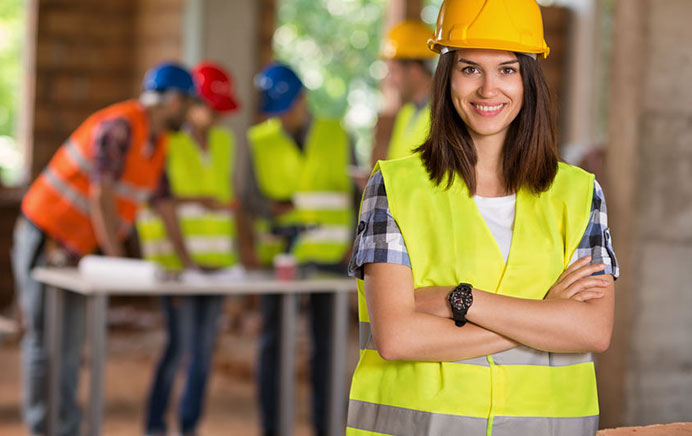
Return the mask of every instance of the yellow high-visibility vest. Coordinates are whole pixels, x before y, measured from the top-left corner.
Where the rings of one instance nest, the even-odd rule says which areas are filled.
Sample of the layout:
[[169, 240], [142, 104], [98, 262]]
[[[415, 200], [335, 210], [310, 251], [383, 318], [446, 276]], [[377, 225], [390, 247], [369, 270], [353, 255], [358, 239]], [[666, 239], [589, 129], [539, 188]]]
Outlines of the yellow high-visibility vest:
[[[313, 119], [302, 152], [292, 139], [285, 133], [279, 120], [274, 118], [252, 127], [247, 133], [259, 188], [268, 199], [281, 201], [292, 200], [295, 210], [275, 218], [275, 224], [280, 226], [301, 225], [309, 226], [297, 239], [291, 251], [299, 262], [313, 262], [329, 264], [340, 263], [352, 243], [353, 216], [352, 199], [352, 183], [347, 172], [350, 161], [350, 148], [348, 136], [338, 120]], [[284, 241], [269, 234], [270, 224], [265, 221], [258, 224], [259, 233], [258, 255], [264, 264], [270, 264], [274, 255], [284, 251]]]
[[430, 128], [430, 105], [428, 104], [420, 110], [412, 103], [406, 103], [397, 113], [387, 154], [387, 159], [394, 159], [408, 156], [412, 154], [412, 150], [423, 144], [428, 136]]
[[[598, 404], [594, 366], [591, 354], [549, 353], [523, 346], [496, 354], [455, 362], [386, 361], [381, 358], [372, 339], [362, 281], [359, 280], [360, 360], [354, 374], [350, 394], [347, 435], [390, 434], [394, 435], [537, 436], [592, 436], [598, 428]], [[464, 182], [458, 177], [449, 190], [433, 185], [417, 153], [408, 158], [378, 163], [384, 179], [390, 210], [400, 229], [410, 257], [415, 288], [431, 286], [455, 286], [462, 281], [482, 290], [520, 298], [542, 299], [567, 266], [587, 227], [590, 216], [594, 177], [583, 170], [561, 163], [556, 178], [548, 191], [535, 195], [523, 189], [517, 193], [515, 222], [510, 253], [507, 264]]]
[[[226, 205], [233, 201], [233, 174], [235, 142], [231, 132], [224, 128], [214, 127], [208, 133], [208, 149], [204, 152], [186, 132], [171, 134], [168, 138], [168, 152], [166, 164], [166, 170], [170, 185], [171, 193], [174, 197], [211, 197]], [[236, 236], [236, 227], [233, 213], [229, 211], [211, 211], [199, 204], [188, 203], [179, 205], [176, 209], [185, 243], [194, 261], [204, 266], [221, 267], [228, 267], [237, 263], [235, 242]], [[168, 269], [177, 270], [182, 268], [182, 264], [175, 252], [166, 232], [163, 222], [158, 215], [149, 208], [145, 208], [138, 214], [137, 227], [144, 258], [155, 261]]]

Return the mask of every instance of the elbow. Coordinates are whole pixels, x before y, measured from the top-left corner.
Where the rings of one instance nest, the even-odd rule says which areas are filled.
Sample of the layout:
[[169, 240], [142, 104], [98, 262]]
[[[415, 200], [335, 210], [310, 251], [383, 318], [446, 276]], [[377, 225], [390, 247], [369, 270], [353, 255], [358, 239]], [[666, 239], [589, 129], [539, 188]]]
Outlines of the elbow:
[[611, 336], [612, 335], [609, 334], [605, 335], [600, 335], [603, 336], [599, 338], [594, 342], [593, 347], [593, 352], [597, 353], [601, 353], [605, 352], [609, 348], [611, 340]]
[[608, 329], [594, 334], [588, 346], [590, 352], [598, 353], [602, 353], [606, 351], [609, 347], [611, 342], [612, 334], [612, 330]]
[[402, 348], [399, 342], [395, 337], [381, 338], [383, 337], [375, 338], [373, 337], [377, 350], [381, 358], [387, 361], [391, 361], [402, 360], [403, 352]]

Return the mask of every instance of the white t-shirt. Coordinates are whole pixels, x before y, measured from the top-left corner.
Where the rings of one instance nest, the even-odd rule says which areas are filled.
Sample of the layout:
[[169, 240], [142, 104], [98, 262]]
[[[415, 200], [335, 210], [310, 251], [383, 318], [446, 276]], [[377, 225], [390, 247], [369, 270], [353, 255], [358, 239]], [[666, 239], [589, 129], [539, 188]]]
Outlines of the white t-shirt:
[[512, 240], [514, 222], [516, 205], [516, 194], [500, 197], [483, 197], [476, 195], [473, 197], [479, 210], [495, 240], [506, 263], [508, 258]]
[[[516, 206], [516, 194], [500, 197], [483, 197], [474, 195], [474, 199], [480, 212], [493, 236], [503, 256], [505, 263], [507, 262], [512, 240], [514, 222]], [[577, 260], [577, 254], [576, 250], [569, 263], [569, 266]]]

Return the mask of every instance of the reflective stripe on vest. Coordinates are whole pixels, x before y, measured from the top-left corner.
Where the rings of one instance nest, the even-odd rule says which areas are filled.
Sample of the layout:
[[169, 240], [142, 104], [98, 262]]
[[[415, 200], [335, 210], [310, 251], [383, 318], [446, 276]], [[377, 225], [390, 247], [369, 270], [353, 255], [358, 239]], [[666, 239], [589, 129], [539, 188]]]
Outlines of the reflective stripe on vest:
[[164, 163], [165, 151], [164, 143], [159, 139], [149, 151], [151, 135], [146, 109], [138, 101], [127, 101], [110, 106], [95, 113], [80, 125], [57, 151], [44, 171], [31, 186], [22, 203], [22, 211], [31, 221], [47, 234], [60, 242], [76, 254], [87, 254], [95, 251], [98, 245], [89, 214], [89, 197], [94, 160], [92, 143], [103, 122], [121, 118], [129, 125], [131, 133], [131, 144], [126, 155], [119, 178], [113, 184], [115, 195], [115, 206], [118, 222], [118, 238], [123, 239], [128, 235], [140, 204], [149, 197], [159, 182]]
[[430, 105], [428, 104], [420, 110], [412, 103], [403, 105], [397, 114], [394, 124], [387, 154], [387, 159], [395, 159], [408, 156], [412, 154], [412, 150], [423, 144], [427, 138], [430, 128]]
[[[209, 131], [207, 141], [208, 150], [202, 150], [187, 133], [181, 132], [170, 136], [166, 168], [172, 195], [179, 198], [192, 197], [211, 197], [224, 204], [231, 203], [233, 192], [232, 181], [233, 177], [234, 139], [228, 130], [214, 127]], [[230, 211], [210, 211], [199, 203], [182, 203], [175, 208], [182, 234], [187, 249], [194, 260], [202, 265], [217, 267], [230, 267], [237, 262], [234, 243], [236, 232], [234, 216]], [[164, 267], [174, 270], [181, 269], [182, 264], [170, 242], [163, 222], [157, 214], [150, 209], [145, 209], [137, 217], [137, 228], [145, 258], [159, 262]]]
[[[384, 361], [378, 353], [371, 334], [362, 281], [359, 281], [359, 308], [361, 349], [360, 360], [352, 379], [347, 434], [410, 434], [425, 435], [450, 434], [432, 427], [410, 433], [400, 433], [389, 417], [401, 415], [400, 408], [416, 417], [416, 422], [458, 422], [454, 434], [485, 434], [490, 435], [529, 434], [537, 436], [570, 435], [593, 435], [598, 423], [598, 406], [594, 368], [591, 354], [548, 353], [522, 346], [498, 354], [452, 362]], [[403, 159], [380, 163], [391, 213], [399, 226], [410, 257], [415, 288], [430, 286], [453, 286], [463, 281], [483, 290], [521, 298], [541, 299], [567, 266], [588, 225], [593, 187], [593, 176], [579, 169], [562, 164], [550, 189], [538, 196], [523, 190], [518, 191], [512, 247], [506, 264], [492, 236], [463, 182], [458, 181], [448, 190], [432, 186], [418, 156]], [[474, 425], [478, 419], [487, 421], [487, 432], [479, 433]]]
[[[469, 435], [486, 435], [489, 422], [487, 418], [477, 418], [428, 412], [354, 400], [349, 400], [349, 415], [346, 434], [350, 436], [366, 435], [375, 433], [403, 436], [415, 436], [426, 435], [430, 436]], [[492, 436], [550, 435], [555, 436], [593, 436], [598, 431], [598, 416], [592, 416], [575, 418], [565, 417], [517, 417], [495, 416], [492, 420]]]
[[[313, 119], [302, 151], [284, 131], [278, 119], [270, 119], [251, 128], [247, 133], [259, 188], [267, 198], [280, 201], [291, 200], [295, 209], [276, 218], [273, 226], [305, 226], [309, 229], [299, 235], [293, 247], [293, 253], [300, 262], [336, 263], [340, 262], [352, 243], [353, 222], [352, 209], [352, 183], [347, 171], [350, 161], [350, 145], [347, 135], [337, 120]], [[258, 221], [256, 227], [258, 234], [258, 255], [265, 264], [271, 263], [273, 256], [284, 251], [285, 242], [262, 234], [270, 231], [272, 223]]]

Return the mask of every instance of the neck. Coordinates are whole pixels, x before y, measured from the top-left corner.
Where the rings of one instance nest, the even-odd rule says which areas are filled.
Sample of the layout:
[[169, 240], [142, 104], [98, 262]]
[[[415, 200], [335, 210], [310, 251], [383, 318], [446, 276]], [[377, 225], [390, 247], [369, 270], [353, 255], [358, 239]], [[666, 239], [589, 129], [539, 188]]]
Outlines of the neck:
[[476, 175], [477, 187], [476, 194], [487, 197], [494, 197], [508, 195], [512, 193], [506, 192], [502, 168], [502, 151], [506, 134], [504, 131], [503, 133], [491, 136], [482, 136], [471, 133], [475, 145], [478, 159], [476, 165]]
[[193, 126], [190, 131], [192, 135], [197, 143], [202, 149], [206, 149], [207, 143], [207, 138], [209, 129], [205, 127]]
[[156, 106], [148, 106], [146, 109], [148, 115], [150, 131], [150, 136], [154, 137], [158, 136], [164, 132], [166, 128], [165, 124], [165, 120], [160, 110], [158, 110]]
[[429, 98], [431, 86], [431, 80], [426, 80], [421, 82], [420, 86], [417, 87], [411, 98], [411, 102], [419, 106], [427, 102]]

